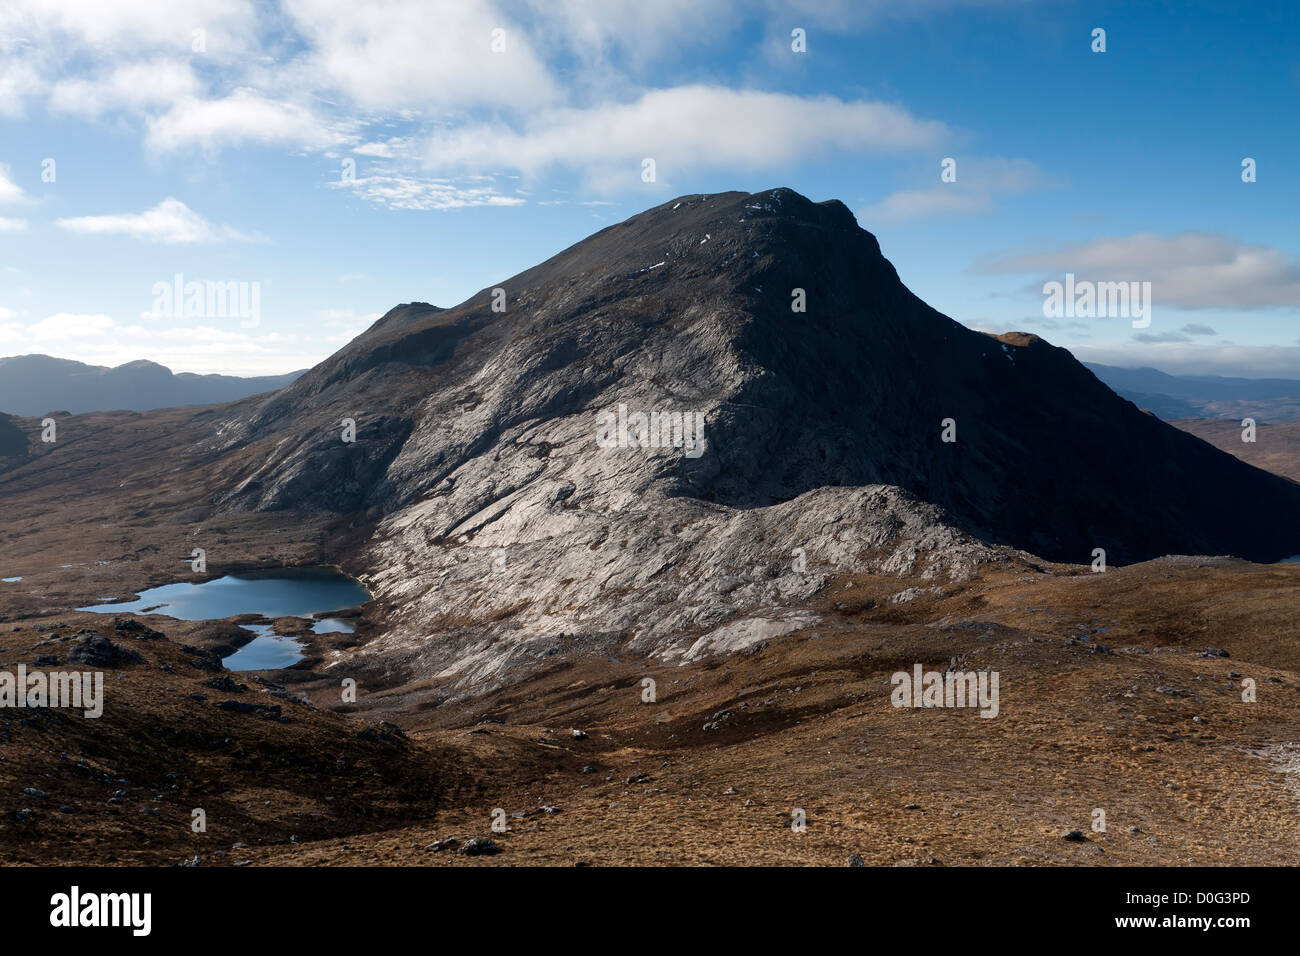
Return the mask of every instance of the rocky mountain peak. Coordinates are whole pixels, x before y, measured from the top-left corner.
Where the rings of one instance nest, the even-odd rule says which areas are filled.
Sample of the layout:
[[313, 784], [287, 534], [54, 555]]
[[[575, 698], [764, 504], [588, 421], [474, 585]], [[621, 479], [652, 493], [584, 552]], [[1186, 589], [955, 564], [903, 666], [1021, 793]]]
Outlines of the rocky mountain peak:
[[[332, 510], [372, 524], [373, 585], [403, 596], [393, 646], [414, 647], [417, 633], [455, 608], [485, 622], [465, 628], [465, 649], [525, 629], [531, 642], [586, 629], [638, 633], [661, 653], [686, 653], [679, 641], [735, 616], [811, 594], [832, 571], [891, 568], [946, 577], [1018, 548], [1059, 562], [1090, 563], [1100, 547], [1114, 564], [1170, 553], [1227, 553], [1270, 561], [1300, 551], [1300, 486], [1255, 469], [1151, 417], [1110, 391], [1065, 350], [1021, 332], [994, 337], [964, 328], [913, 296], [842, 203], [817, 203], [783, 190], [683, 197], [630, 218], [447, 310], [415, 302], [397, 307], [344, 349], [268, 400], [236, 407], [219, 423], [212, 451], [223, 464], [225, 508]], [[789, 556], [796, 548], [817, 556], [812, 571], [791, 572]], [[710, 589], [720, 575], [738, 582], [723, 601]], [[661, 608], [664, 587], [682, 602], [671, 614]], [[1251, 514], [1232, 512], [1224, 501], [1252, 501]], [[501, 668], [514, 652], [480, 660]]]

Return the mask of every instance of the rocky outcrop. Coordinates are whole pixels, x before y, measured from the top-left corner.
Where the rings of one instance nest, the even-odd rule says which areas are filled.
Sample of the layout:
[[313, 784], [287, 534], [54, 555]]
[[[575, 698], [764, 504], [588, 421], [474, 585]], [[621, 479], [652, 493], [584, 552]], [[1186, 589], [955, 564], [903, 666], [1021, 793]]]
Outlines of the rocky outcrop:
[[946, 524], [942, 512], [891, 486], [819, 489], [777, 506], [746, 509], [657, 494], [619, 501], [570, 506], [562, 485], [541, 481], [445, 530], [447, 501], [436, 497], [383, 521], [368, 559], [377, 570], [365, 580], [376, 597], [393, 608], [388, 633], [360, 653], [412, 672], [455, 678], [458, 686], [483, 686], [505, 681], [554, 655], [591, 652], [641, 654], [679, 662], [730, 651], [816, 623], [816, 615], [797, 611], [836, 575], [867, 570], [945, 581], [970, 578], [981, 563], [1008, 560], [1010, 551], [987, 546]]

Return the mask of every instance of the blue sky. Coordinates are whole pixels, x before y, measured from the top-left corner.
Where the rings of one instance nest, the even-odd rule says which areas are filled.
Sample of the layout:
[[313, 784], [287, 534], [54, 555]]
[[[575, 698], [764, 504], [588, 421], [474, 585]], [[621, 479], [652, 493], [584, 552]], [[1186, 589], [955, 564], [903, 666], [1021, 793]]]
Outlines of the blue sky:
[[[40, 352], [107, 365], [147, 357], [181, 371], [271, 374], [321, 361], [395, 303], [417, 299], [451, 306], [607, 225], [679, 194], [788, 186], [814, 198], [844, 200], [920, 297], [973, 329], [1033, 331], [1089, 360], [1183, 372], [1300, 377], [1300, 13], [1295, 4], [997, 2], [917, 0], [908, 3], [560, 0], [482, 3], [403, 0], [125, 0], [8, 0], [0, 9], [0, 355]], [[1149, 327], [1115, 316], [1045, 317], [1043, 284], [1071, 273], [1083, 281], [1152, 283]], [[256, 317], [159, 305], [158, 285], [185, 282], [233, 282], [258, 295]], [[955, 159], [956, 182], [940, 181], [943, 159]], [[1241, 181], [1245, 157], [1256, 161], [1256, 182]], [[806, 53], [792, 50], [793, 29], [806, 31]], [[1105, 29], [1106, 52], [1093, 52], [1093, 29]], [[655, 159], [655, 182], [642, 181], [644, 158]]]

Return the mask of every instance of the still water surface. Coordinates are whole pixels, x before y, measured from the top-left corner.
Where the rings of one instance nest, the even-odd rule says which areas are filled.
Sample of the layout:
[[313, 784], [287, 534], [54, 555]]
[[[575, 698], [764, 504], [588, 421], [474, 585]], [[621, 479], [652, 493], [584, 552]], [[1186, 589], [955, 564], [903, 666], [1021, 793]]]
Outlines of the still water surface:
[[[142, 591], [136, 601], [92, 605], [78, 609], [100, 613], [155, 613], [189, 621], [214, 620], [245, 614], [257, 614], [267, 618], [300, 617], [357, 607], [371, 599], [362, 584], [334, 569], [320, 567], [284, 569], [227, 576], [201, 583], [180, 582]], [[241, 625], [258, 636], [222, 661], [230, 670], [254, 670], [286, 667], [303, 657], [301, 646], [294, 638], [274, 634], [270, 624]], [[337, 619], [327, 618], [312, 625], [315, 633], [352, 633], [352, 628]]]

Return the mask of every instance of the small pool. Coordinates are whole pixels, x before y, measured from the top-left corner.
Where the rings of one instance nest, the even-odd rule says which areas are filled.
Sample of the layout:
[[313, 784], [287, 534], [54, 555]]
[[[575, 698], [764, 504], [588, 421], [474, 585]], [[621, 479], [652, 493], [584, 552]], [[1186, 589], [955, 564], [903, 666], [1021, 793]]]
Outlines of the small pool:
[[305, 616], [355, 607], [370, 600], [370, 595], [359, 582], [331, 568], [297, 568], [227, 576], [201, 583], [180, 582], [146, 590], [135, 601], [87, 606], [77, 610], [101, 613], [156, 613], [184, 620], [215, 620], [245, 614], [257, 614], [268, 618]]
[[223, 665], [233, 671], [242, 671], [285, 668], [303, 658], [302, 645], [292, 637], [275, 634], [271, 625], [250, 624], [241, 626], [255, 634], [255, 639], [223, 659]]
[[[253, 613], [265, 618], [304, 617], [356, 607], [369, 601], [371, 596], [360, 583], [335, 569], [318, 567], [286, 569], [226, 576], [202, 583], [179, 582], [142, 591], [135, 601], [91, 605], [77, 610], [101, 613], [155, 613], [188, 621], [215, 620]], [[275, 634], [271, 624], [240, 625], [256, 635], [253, 640], [222, 660], [230, 670], [254, 670], [284, 668], [303, 658], [302, 645], [293, 637]], [[354, 629], [338, 619], [324, 618], [311, 627], [315, 633], [352, 633]]]

